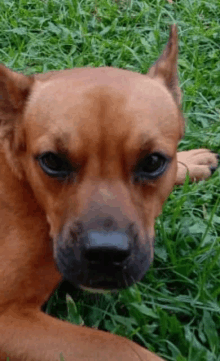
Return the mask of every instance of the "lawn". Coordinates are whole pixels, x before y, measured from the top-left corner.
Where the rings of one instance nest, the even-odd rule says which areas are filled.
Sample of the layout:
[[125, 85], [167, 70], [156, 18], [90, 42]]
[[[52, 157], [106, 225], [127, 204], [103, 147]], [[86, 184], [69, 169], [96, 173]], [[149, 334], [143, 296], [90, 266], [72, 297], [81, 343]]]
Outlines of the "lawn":
[[[193, 148], [206, 147], [218, 152], [220, 148], [220, 3], [216, 0], [177, 0], [170, 4], [164, 0], [131, 0], [130, 5], [126, 1], [116, 2], [112, 0], [41, 0], [0, 0], [0, 61], [13, 69], [28, 74], [66, 68], [88, 66], [114, 66], [144, 73], [159, 55], [168, 38], [170, 24], [177, 21], [179, 32], [179, 75], [183, 98], [183, 110], [187, 123], [185, 139], [181, 141], [179, 148], [184, 150]], [[219, 170], [206, 182], [191, 185], [187, 180], [184, 186], [175, 188], [164, 207], [163, 213], [156, 222], [156, 241], [154, 262], [142, 282], [117, 294], [94, 295], [72, 289], [68, 284], [62, 284], [47, 304], [46, 311], [69, 321], [103, 329], [129, 338], [145, 346], [170, 361], [220, 361], [220, 191]]]

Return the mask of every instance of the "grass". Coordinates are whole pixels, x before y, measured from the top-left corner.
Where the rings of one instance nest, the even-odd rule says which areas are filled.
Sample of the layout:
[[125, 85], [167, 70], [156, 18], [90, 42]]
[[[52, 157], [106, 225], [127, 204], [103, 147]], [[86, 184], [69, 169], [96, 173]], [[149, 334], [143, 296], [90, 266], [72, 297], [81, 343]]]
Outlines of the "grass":
[[[129, 6], [126, 1], [118, 3], [112, 0], [85, 1], [67, 0], [0, 0], [0, 61], [17, 71], [22, 71], [28, 74], [56, 69], [87, 66], [109, 66], [120, 67], [144, 73], [157, 58], [168, 38], [169, 25], [175, 21], [179, 27], [179, 43], [180, 47], [179, 64], [180, 83], [183, 93], [183, 110], [187, 120], [186, 137], [181, 141], [180, 149], [207, 147], [219, 152], [220, 146], [220, 124], [219, 120], [220, 100], [220, 6], [216, 0], [191, 0], [174, 1], [173, 6], [162, 0], [132, 0]], [[103, 329], [119, 334], [134, 340], [170, 361], [220, 361], [220, 184], [218, 171], [206, 182], [190, 185], [187, 180], [183, 187], [176, 187], [166, 203], [162, 214], [156, 222], [157, 237], [154, 263], [142, 282], [118, 294], [94, 295], [73, 290], [70, 286], [62, 284], [47, 305], [47, 311], [69, 321]], [[65, 301], [67, 292], [71, 295]]]

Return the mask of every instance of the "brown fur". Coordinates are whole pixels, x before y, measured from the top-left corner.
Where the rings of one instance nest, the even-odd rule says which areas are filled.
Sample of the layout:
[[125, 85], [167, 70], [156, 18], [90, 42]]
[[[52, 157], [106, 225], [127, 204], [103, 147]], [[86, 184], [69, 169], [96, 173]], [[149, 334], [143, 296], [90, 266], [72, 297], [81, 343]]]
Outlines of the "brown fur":
[[[3, 66], [0, 67], [0, 137], [1, 141], [0, 158], [1, 177], [0, 182], [0, 213], [1, 221], [0, 244], [1, 248], [0, 259], [0, 325], [1, 329], [0, 346], [0, 361], [6, 361], [7, 355], [10, 361], [59, 361], [61, 353], [65, 360], [115, 361], [130, 360], [160, 361], [159, 357], [126, 339], [103, 332], [72, 325], [43, 314], [40, 308], [62, 278], [54, 262], [53, 247], [55, 255], [60, 233], [64, 233], [63, 246], [71, 246], [72, 242], [68, 235], [78, 220], [89, 226], [94, 214], [98, 218], [105, 214], [115, 218], [122, 228], [129, 218], [136, 226], [140, 245], [149, 249], [149, 262], [153, 257], [154, 222], [175, 183], [184, 181], [187, 172], [183, 170], [177, 176], [177, 144], [183, 134], [183, 118], [179, 109], [180, 97], [176, 74], [177, 46], [176, 29], [173, 25], [169, 42], [162, 56], [146, 76], [123, 70], [109, 68], [68, 70], [29, 77], [15, 73]], [[136, 185], [131, 180], [132, 169], [141, 153], [162, 151], [168, 154], [172, 160], [168, 169], [161, 177], [144, 185]], [[46, 151], [56, 151], [67, 154], [72, 163], [80, 166], [75, 179], [61, 184], [58, 180], [48, 177], [39, 166], [36, 156]], [[208, 159], [205, 176], [210, 175], [209, 166], [216, 164], [216, 157], [205, 150]], [[181, 165], [190, 153], [181, 158]], [[189, 156], [188, 163], [194, 168]]]

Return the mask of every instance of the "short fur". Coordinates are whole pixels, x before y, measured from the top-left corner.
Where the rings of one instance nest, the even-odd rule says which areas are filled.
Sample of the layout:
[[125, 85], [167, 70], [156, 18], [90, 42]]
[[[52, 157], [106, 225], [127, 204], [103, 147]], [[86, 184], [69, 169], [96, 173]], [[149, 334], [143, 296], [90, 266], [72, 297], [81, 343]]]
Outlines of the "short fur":
[[[122, 282], [132, 283], [142, 277], [153, 258], [154, 222], [175, 183], [183, 183], [188, 169], [191, 178], [200, 179], [211, 175], [210, 167], [217, 167], [216, 155], [206, 150], [199, 150], [177, 154], [177, 143], [183, 135], [184, 123], [180, 108], [180, 92], [177, 79], [177, 31], [173, 25], [168, 44], [162, 55], [146, 76], [119, 69], [108, 68], [68, 70], [29, 77], [14, 72], [0, 65], [0, 213], [1, 221], [0, 244], [0, 326], [1, 330], [0, 345], [0, 361], [6, 361], [7, 355], [10, 361], [59, 361], [61, 353], [66, 361], [108, 361], [161, 360], [158, 356], [130, 341], [108, 333], [77, 326], [55, 319], [41, 312], [41, 307], [62, 278], [57, 266], [65, 276], [74, 279], [79, 271], [80, 286], [99, 285], [106, 277], [107, 268], [103, 267], [95, 276], [81, 259], [81, 246], [85, 239], [85, 232], [99, 232], [99, 227], [115, 227], [120, 230], [129, 228], [128, 236], [132, 243], [133, 260], [129, 263], [130, 270], [128, 274], [123, 274]], [[133, 169], [142, 153], [165, 152], [171, 159], [169, 167], [160, 178], [141, 184], [132, 181]], [[47, 151], [63, 153], [77, 169], [74, 177], [64, 183], [50, 177], [41, 169], [38, 156]], [[120, 283], [112, 277], [111, 281], [120, 287]], [[178, 158], [180, 162], [177, 173]]]

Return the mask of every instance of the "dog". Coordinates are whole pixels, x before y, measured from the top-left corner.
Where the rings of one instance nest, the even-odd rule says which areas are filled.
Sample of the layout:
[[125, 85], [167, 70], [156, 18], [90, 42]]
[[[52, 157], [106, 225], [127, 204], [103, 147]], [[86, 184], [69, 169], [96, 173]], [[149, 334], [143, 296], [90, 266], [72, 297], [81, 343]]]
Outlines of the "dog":
[[167, 45], [161, 56], [145, 75], [114, 68], [86, 68], [61, 71], [27, 77], [0, 65], [0, 165], [1, 169], [0, 188], [1, 239], [0, 266], [1, 283], [0, 288], [0, 361], [59, 361], [62, 356], [65, 361], [101, 360], [112, 361], [132, 360], [159, 361], [160, 357], [124, 338], [100, 331], [72, 325], [43, 313], [40, 308], [60, 281], [62, 277], [77, 286], [96, 290], [125, 288], [140, 280], [146, 272], [153, 259], [154, 235], [154, 222], [174, 185], [183, 183], [187, 173], [194, 180], [208, 177], [217, 166], [217, 156], [206, 149], [177, 153], [177, 145], [184, 133], [184, 120], [180, 108], [181, 97], [177, 76], [177, 29], [173, 24]]

